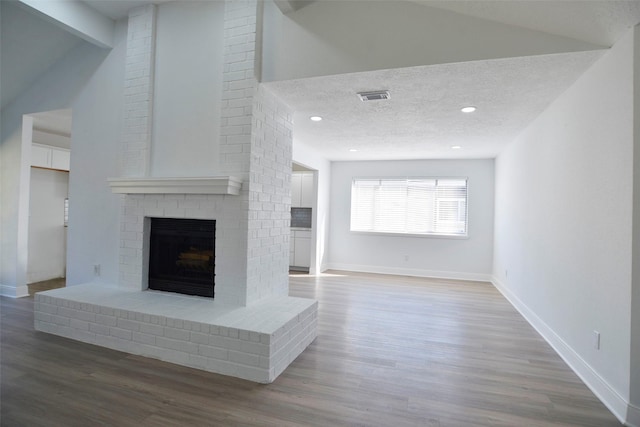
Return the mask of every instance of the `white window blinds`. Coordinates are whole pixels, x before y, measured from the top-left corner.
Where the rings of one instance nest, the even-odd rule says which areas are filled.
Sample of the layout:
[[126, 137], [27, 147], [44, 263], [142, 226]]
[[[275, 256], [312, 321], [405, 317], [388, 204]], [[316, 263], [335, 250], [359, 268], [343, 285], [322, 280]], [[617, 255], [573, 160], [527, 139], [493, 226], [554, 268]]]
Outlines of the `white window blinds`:
[[351, 199], [351, 231], [389, 233], [467, 236], [467, 179], [436, 178], [374, 179], [353, 179]]

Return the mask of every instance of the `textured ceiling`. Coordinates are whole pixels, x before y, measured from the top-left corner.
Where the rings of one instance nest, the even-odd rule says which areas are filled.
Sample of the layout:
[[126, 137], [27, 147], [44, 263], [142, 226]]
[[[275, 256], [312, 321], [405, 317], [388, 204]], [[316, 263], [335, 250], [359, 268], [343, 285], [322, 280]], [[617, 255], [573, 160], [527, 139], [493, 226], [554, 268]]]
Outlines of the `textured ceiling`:
[[[447, 158], [493, 158], [555, 99], [566, 90], [604, 51], [583, 52], [470, 62], [368, 72], [269, 83], [265, 84], [294, 110], [294, 140], [316, 148], [331, 160], [420, 159]], [[379, 89], [390, 90], [391, 100], [361, 102], [356, 92]], [[460, 107], [473, 104], [479, 110], [470, 114], [460, 113]], [[324, 119], [318, 123], [308, 120], [311, 115], [319, 115]], [[459, 144], [463, 149], [450, 149]]]

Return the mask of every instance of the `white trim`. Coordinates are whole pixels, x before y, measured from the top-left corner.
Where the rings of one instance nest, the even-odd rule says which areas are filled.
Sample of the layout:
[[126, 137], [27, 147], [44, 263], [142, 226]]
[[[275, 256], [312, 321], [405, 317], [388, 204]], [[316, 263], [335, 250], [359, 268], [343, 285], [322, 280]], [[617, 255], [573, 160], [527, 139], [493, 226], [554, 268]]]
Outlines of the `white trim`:
[[405, 233], [395, 232], [373, 231], [358, 231], [350, 230], [351, 235], [358, 235], [381, 236], [387, 237], [418, 238], [432, 238], [443, 239], [466, 240], [470, 239], [468, 233], [462, 234], [455, 234], [433, 233]]
[[239, 178], [232, 176], [218, 176], [216, 177], [198, 177], [194, 178], [188, 177], [158, 178], [109, 178], [108, 181], [113, 193], [120, 194], [209, 194], [238, 195], [241, 188], [242, 182]]
[[541, 319], [514, 294], [494, 276], [491, 280], [494, 286], [545, 340], [612, 413], [624, 424], [625, 417], [629, 421], [624, 425], [637, 426], [639, 412], [634, 415], [635, 423], [631, 418], [631, 405], [612, 387], [570, 346], [550, 327]]
[[381, 274], [398, 275], [419, 277], [443, 279], [482, 281], [490, 282], [492, 276], [489, 274], [443, 271], [391, 267], [364, 265], [333, 263], [328, 263], [322, 271], [329, 270], [337, 270]]
[[15, 287], [7, 285], [0, 285], [0, 296], [3, 296], [13, 298], [20, 298], [25, 297], [29, 295], [28, 287], [27, 285], [23, 285]]

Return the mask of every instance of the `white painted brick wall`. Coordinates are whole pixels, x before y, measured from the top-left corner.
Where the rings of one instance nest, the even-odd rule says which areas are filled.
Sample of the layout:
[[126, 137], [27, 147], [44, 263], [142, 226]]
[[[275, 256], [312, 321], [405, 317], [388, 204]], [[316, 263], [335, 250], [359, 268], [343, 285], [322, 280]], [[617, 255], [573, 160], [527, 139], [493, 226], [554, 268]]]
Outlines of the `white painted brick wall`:
[[150, 156], [154, 75], [156, 6], [148, 5], [132, 9], [129, 13], [125, 73], [125, 89], [123, 126], [121, 140], [121, 157], [120, 162], [121, 176], [128, 177], [148, 176]]
[[271, 334], [144, 313], [107, 307], [108, 301], [97, 303], [80, 302], [39, 293], [35, 295], [34, 326], [38, 330], [118, 350], [155, 358], [183, 365], [264, 383], [273, 381], [311, 342], [316, 336], [317, 304], [312, 304]]
[[251, 144], [251, 122], [253, 101], [258, 83], [255, 75], [254, 68], [257, 4], [257, 0], [229, 0], [225, 3], [224, 32], [223, 89], [221, 111], [220, 163], [224, 173], [241, 177], [244, 181], [248, 180]]
[[252, 303], [269, 296], [288, 294], [288, 281], [291, 187], [293, 114], [287, 106], [282, 103], [262, 85], [254, 98], [250, 165], [249, 196], [247, 284], [247, 302]]
[[[225, 4], [224, 29], [224, 66], [220, 147], [221, 173], [241, 177], [243, 184], [240, 196], [153, 195], [143, 196], [126, 196], [121, 217], [120, 284], [125, 287], [141, 289], [146, 287], [145, 249], [146, 245], [145, 222], [148, 217], [216, 219], [216, 297], [234, 304], [248, 305], [268, 296], [288, 294], [291, 153], [292, 149], [292, 113], [267, 90], [259, 86], [255, 74], [256, 21], [258, 5], [256, 0], [228, 0]], [[130, 12], [127, 51], [127, 84], [145, 92], [127, 94], [125, 106], [126, 113], [123, 151], [125, 159], [123, 173], [126, 177], [147, 175], [152, 110], [153, 64], [155, 7], [140, 7]]]
[[216, 220], [215, 299], [235, 305], [244, 305], [245, 297], [241, 283], [246, 283], [246, 233], [238, 216], [242, 209], [242, 200], [237, 196], [221, 195], [145, 194], [147, 195], [125, 195], [121, 215], [120, 252], [120, 286], [131, 289], [145, 289], [149, 286], [145, 281], [147, 266], [145, 262], [149, 236], [145, 234], [146, 221], [151, 217], [166, 218], [186, 218]]

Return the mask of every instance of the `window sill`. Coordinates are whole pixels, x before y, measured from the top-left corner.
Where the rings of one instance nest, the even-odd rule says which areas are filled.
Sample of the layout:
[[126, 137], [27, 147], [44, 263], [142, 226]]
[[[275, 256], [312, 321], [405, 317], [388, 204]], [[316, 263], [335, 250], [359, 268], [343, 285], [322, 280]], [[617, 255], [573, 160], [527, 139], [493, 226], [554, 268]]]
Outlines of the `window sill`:
[[465, 240], [469, 240], [469, 234], [464, 235], [444, 234], [418, 234], [402, 233], [380, 232], [351, 231], [350, 229], [350, 233], [354, 235], [379, 236], [384, 237], [396, 237], [419, 238], [431, 238], [442, 239]]

